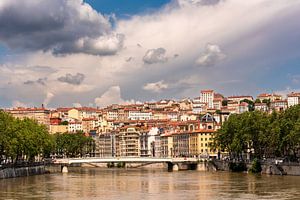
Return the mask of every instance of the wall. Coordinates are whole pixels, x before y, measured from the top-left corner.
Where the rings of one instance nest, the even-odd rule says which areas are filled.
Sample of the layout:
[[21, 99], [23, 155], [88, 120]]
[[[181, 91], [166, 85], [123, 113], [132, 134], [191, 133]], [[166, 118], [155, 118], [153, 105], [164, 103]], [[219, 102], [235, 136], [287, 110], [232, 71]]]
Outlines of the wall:
[[18, 168], [11, 168], [1, 169], [0, 172], [0, 179], [11, 178], [26, 176], [37, 175], [41, 174], [45, 174], [46, 172], [44, 164], [43, 166], [24, 167]]

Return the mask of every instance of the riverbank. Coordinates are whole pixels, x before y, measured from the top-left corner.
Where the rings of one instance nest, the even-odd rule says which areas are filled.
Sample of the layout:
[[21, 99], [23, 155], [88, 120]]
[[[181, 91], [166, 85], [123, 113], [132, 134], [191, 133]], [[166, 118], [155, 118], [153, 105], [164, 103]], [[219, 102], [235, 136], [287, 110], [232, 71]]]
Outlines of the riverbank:
[[15, 168], [8, 168], [0, 169], [0, 179], [14, 178], [19, 177], [31, 176], [35, 175], [39, 175], [44, 174], [49, 172], [46, 170], [44, 165], [40, 165], [38, 166], [21, 167]]
[[[261, 174], [274, 175], [283, 175], [300, 176], [300, 163], [261, 163]], [[211, 162], [216, 168], [219, 171], [235, 171], [232, 169], [232, 165], [236, 165], [236, 168], [240, 170], [237, 171], [242, 171], [246, 172], [250, 169], [252, 165], [249, 163], [232, 163], [224, 161], [215, 160]]]

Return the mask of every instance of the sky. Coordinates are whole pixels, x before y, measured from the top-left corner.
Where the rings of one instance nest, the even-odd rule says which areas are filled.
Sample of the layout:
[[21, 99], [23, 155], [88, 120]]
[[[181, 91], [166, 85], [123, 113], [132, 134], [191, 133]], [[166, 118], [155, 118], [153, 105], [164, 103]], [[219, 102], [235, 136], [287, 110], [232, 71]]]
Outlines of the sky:
[[231, 0], [65, 0], [27, 0], [23, 1], [13, 0], [0, 0], [0, 107], [31, 106], [39, 106], [43, 104], [49, 108], [79, 106], [95, 106], [104, 107], [114, 103], [125, 104], [168, 99], [196, 98], [202, 89], [212, 89], [227, 96], [234, 95], [256, 95], [260, 93], [271, 92], [286, 94], [292, 91], [300, 91], [300, 22], [300, 0], [253, 0], [249, 1]]

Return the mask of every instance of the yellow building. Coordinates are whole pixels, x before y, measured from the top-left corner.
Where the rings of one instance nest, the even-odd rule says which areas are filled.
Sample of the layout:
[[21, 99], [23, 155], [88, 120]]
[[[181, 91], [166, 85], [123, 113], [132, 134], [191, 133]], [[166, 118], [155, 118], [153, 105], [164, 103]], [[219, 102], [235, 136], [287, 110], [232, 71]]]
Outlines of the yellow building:
[[11, 109], [5, 111], [13, 115], [13, 117], [21, 119], [28, 118], [36, 120], [39, 124], [44, 124], [49, 130], [50, 122], [50, 110], [43, 108], [25, 108], [17, 107], [19, 108], [15, 108]]
[[74, 119], [81, 120], [81, 114], [82, 116], [81, 111], [77, 110], [79, 109], [74, 108], [72, 110], [71, 108], [68, 112], [68, 118], [73, 118]]
[[64, 133], [68, 132], [68, 125], [50, 125], [50, 128], [49, 133], [51, 134], [60, 133]]
[[189, 133], [189, 148], [190, 156], [211, 157], [216, 157], [217, 155], [216, 151], [215, 151], [211, 148], [211, 144], [212, 144], [215, 132], [215, 131], [210, 129], [208, 130], [197, 130]]

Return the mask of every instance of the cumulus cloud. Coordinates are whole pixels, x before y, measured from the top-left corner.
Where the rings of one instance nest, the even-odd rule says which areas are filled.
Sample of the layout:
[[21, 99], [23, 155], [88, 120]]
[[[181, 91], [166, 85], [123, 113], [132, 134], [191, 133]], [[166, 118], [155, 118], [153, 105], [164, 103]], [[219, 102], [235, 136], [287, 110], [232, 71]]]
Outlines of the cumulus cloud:
[[19, 107], [28, 107], [29, 105], [18, 100], [14, 100], [12, 103], [12, 107], [14, 108]]
[[195, 5], [213, 5], [217, 4], [222, 0], [177, 0], [177, 2], [180, 6]]
[[108, 18], [105, 17], [96, 11], [88, 4], [83, 2], [83, 0], [50, 0], [42, 0], [38, 1], [34, 0], [19, 1], [1, 0], [0, 15], [0, 41], [13, 49], [20, 49], [32, 51], [40, 50], [53, 52], [55, 54], [83, 53], [97, 55], [109, 55], [114, 54], [122, 47], [124, 38], [122, 34], [117, 34], [113, 32]]
[[[94, 97], [100, 96], [98, 91], [104, 91], [112, 85], [122, 85], [127, 98], [140, 99], [144, 101], [152, 99], [191, 97], [199, 95], [199, 89], [211, 88], [229, 94], [243, 93], [246, 89], [249, 93], [255, 94], [262, 88], [258, 84], [271, 86], [272, 81], [269, 75], [270, 71], [275, 74], [282, 74], [286, 82], [286, 77], [281, 70], [294, 73], [297, 66], [281, 65], [298, 59], [300, 54], [300, 24], [295, 19], [299, 18], [300, 8], [300, 1], [280, 1], [258, 0], [247, 1], [229, 0], [223, 0], [219, 3], [208, 5], [203, 5], [186, 0], [189, 4], [185, 6], [172, 5], [150, 12], [137, 14], [125, 19], [117, 19], [112, 29], [105, 18], [103, 28], [98, 25], [92, 26], [82, 24], [94, 24], [93, 20], [82, 21], [75, 12], [75, 18], [68, 18], [62, 17], [58, 14], [62, 0], [40, 1], [28, 0], [24, 1], [11, 1], [10, 5], [19, 3], [24, 10], [15, 15], [6, 15], [6, 20], [15, 20], [22, 13], [29, 10], [26, 6], [31, 2], [52, 4], [56, 3], [54, 15], [59, 21], [54, 21], [50, 28], [47, 23], [37, 26], [39, 21], [48, 22], [50, 17], [41, 18], [37, 16], [50, 15], [52, 8], [42, 9], [42, 14], [36, 15], [41, 12], [38, 6], [29, 6], [37, 12], [30, 12], [34, 17], [23, 24], [13, 23], [5, 25], [1, 14], [0, 40], [12, 48], [22, 48], [28, 50], [45, 50], [43, 51], [26, 53], [26, 55], [11, 55], [10, 63], [22, 63], [23, 67], [0, 66], [0, 103], [5, 106], [10, 105], [13, 100], [20, 99], [26, 103], [33, 102], [40, 105], [48, 91], [55, 95], [50, 102], [52, 106], [70, 106], [74, 102], [78, 102], [85, 106], [94, 101]], [[118, 33], [123, 34], [123, 49], [111, 56], [91, 56], [80, 52], [94, 53], [85, 49], [92, 48], [89, 41], [102, 37], [106, 38], [116, 38]], [[167, 50], [166, 54], [169, 62], [156, 62], [157, 67], [146, 67], [143, 58], [148, 49], [154, 49], [158, 47], [162, 47]], [[207, 63], [218, 65], [218, 68], [208, 67], [197, 68], [195, 62], [198, 58], [206, 54], [205, 48], [208, 42], [217, 45], [221, 52], [227, 56], [226, 62], [218, 58], [216, 63], [211, 61], [213, 56], [205, 56], [200, 60], [201, 66], [207, 66]], [[65, 76], [66, 72], [75, 75], [82, 72], [87, 78], [79, 85], [73, 85], [58, 81], [58, 77]], [[143, 89], [146, 83], [154, 83], [159, 80], [165, 80], [168, 88], [153, 97], [153, 93]], [[35, 81], [41, 77], [48, 77], [47, 85], [42, 87], [35, 83], [30, 87], [24, 87], [23, 83], [28, 80]], [[229, 84], [223, 84], [222, 81], [237, 79], [242, 80], [248, 80], [233, 87]], [[57, 72], [45, 72], [45, 69], [29, 69], [29, 66], [50, 66]], [[77, 52], [79, 54], [69, 54], [65, 56], [56, 56], [52, 54], [52, 49], [58, 53]], [[62, 1], [69, 6], [78, 0]], [[280, 83], [279, 79], [273, 88], [274, 92]], [[18, 18], [27, 19], [28, 13], [24, 14]], [[73, 19], [74, 26], [69, 25], [70, 20], [59, 19]], [[0, 4], [7, 4], [8, 0], [1, 0]], [[87, 4], [80, 4], [80, 8], [86, 8]], [[126, 59], [131, 57], [135, 58], [126, 63]], [[60, 14], [64, 16], [70, 11], [65, 11]], [[209, 54], [220, 54], [217, 50]], [[101, 15], [96, 13], [95, 20]], [[256, 76], [258, 69], [261, 76]], [[1, 5], [0, 12], [4, 12]], [[62, 24], [55, 27], [55, 23]], [[50, 36], [45, 38], [44, 33]], [[7, 62], [1, 59], [2, 64]], [[20, 27], [20, 31], [15, 30]], [[31, 31], [36, 27], [36, 31]], [[261, 77], [261, 81], [256, 80]]]
[[73, 107], [77, 108], [81, 108], [83, 106], [79, 103], [73, 103]]
[[155, 92], [157, 93], [162, 91], [166, 89], [168, 89], [168, 87], [169, 87], [167, 83], [164, 83], [163, 79], [162, 81], [160, 81], [152, 83], [148, 83], [142, 88], [145, 90], [152, 91], [150, 92]]
[[218, 45], [211, 44], [207, 44], [204, 53], [200, 55], [200, 57], [196, 60], [196, 64], [199, 66], [210, 67], [215, 65], [224, 59], [225, 59], [226, 55], [223, 53]]
[[122, 100], [121, 94], [121, 90], [119, 86], [113, 86], [111, 87], [99, 97], [95, 98], [95, 100], [94, 101], [97, 106], [101, 107], [105, 107], [109, 105], [116, 104], [131, 104], [136, 102], [133, 100], [127, 101], [123, 99]]
[[36, 83], [40, 85], [45, 86], [46, 85], [47, 77], [43, 77], [45, 78], [40, 78], [35, 81], [29, 80], [25, 81], [24, 84], [27, 85], [32, 85]]
[[46, 96], [43, 102], [43, 105], [46, 107], [52, 99], [54, 96], [54, 94], [50, 92], [47, 92]]
[[113, 104], [120, 104], [124, 102], [125, 101], [121, 98], [121, 94], [120, 87], [118, 86], [113, 86], [111, 87], [99, 97], [95, 98], [95, 100], [94, 101], [97, 106], [104, 107]]
[[73, 85], [80, 85], [84, 79], [85, 77], [85, 75], [81, 73], [77, 73], [76, 75], [73, 75], [69, 73], [68, 73], [64, 76], [60, 77], [57, 79], [58, 81], [67, 83]]
[[166, 54], [166, 50], [163, 48], [158, 48], [156, 49], [150, 49], [148, 50], [143, 58], [144, 63], [148, 64], [163, 63], [167, 61], [168, 59], [165, 54]]

